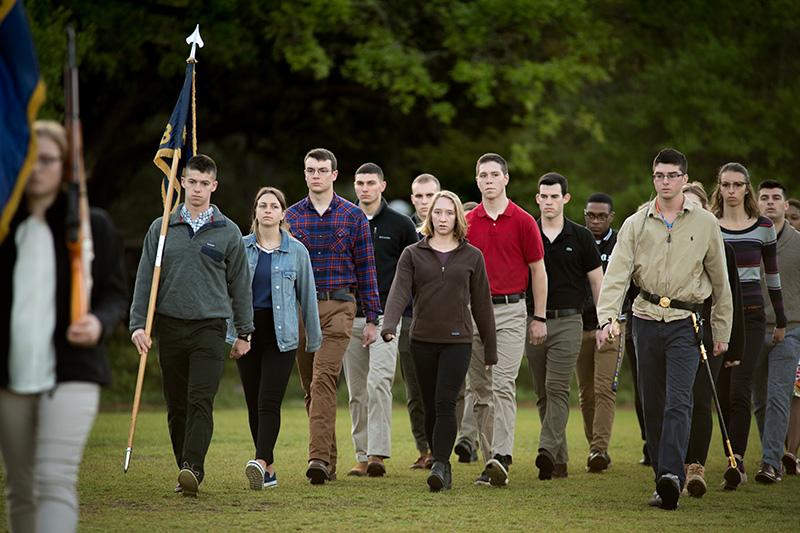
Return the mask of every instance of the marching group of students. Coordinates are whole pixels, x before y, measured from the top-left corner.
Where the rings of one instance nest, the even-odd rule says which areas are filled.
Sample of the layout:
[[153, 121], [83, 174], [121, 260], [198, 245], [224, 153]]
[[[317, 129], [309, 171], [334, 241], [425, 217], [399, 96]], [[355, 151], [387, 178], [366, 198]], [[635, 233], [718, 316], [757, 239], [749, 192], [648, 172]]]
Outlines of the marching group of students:
[[[566, 177], [553, 171], [539, 177], [536, 198], [542, 216], [538, 221], [507, 197], [508, 166], [500, 154], [483, 154], [474, 167], [481, 203], [465, 206], [431, 174], [420, 174], [412, 184], [413, 218], [393, 210], [382, 196], [387, 184], [380, 166], [365, 162], [353, 175], [358, 206], [334, 193], [338, 165], [334, 153], [318, 147], [303, 158], [308, 195], [290, 207], [280, 189], [263, 186], [254, 198], [250, 233], [245, 236], [210, 200], [218, 185], [216, 164], [205, 154], [192, 157], [181, 180], [186, 200], [172, 213], [162, 256], [157, 257], [160, 217], [145, 235], [130, 312], [131, 340], [141, 354], [154, 345], [144, 330], [154, 265], [163, 261], [154, 322], [172, 447], [179, 471], [175, 491], [195, 497], [205, 476], [204, 461], [213, 433], [213, 405], [227, 353], [238, 364], [255, 452], [243, 469], [250, 489], [277, 487], [275, 448], [280, 428], [281, 405], [293, 366], [298, 366], [309, 422], [307, 477], [316, 486], [337, 479], [336, 392], [342, 370], [348, 389], [355, 463], [347, 475], [382, 477], [391, 452], [392, 387], [398, 356], [406, 388], [412, 432], [420, 456], [410, 468], [430, 469], [426, 481], [431, 492], [452, 488], [451, 455], [468, 464], [483, 456], [475, 484], [500, 487], [508, 485], [513, 456], [517, 405], [515, 385], [523, 356], [528, 358], [541, 426], [535, 463], [540, 481], [569, 476], [566, 435], [571, 377], [577, 375], [590, 473], [608, 470], [617, 385], [624, 352], [635, 377], [637, 412], [645, 444], [642, 462], [653, 467], [655, 488], [649, 504], [674, 510], [683, 491], [700, 498], [706, 491], [705, 465], [711, 440], [715, 399], [729, 434], [729, 468], [723, 473], [724, 489], [734, 490], [747, 479], [744, 460], [753, 410], [764, 448], [755, 479], [768, 484], [799, 473], [800, 415], [800, 235], [789, 223], [800, 220], [781, 183], [767, 179], [754, 188], [746, 167], [732, 162], [721, 167], [710, 203], [701, 184], [689, 181], [686, 157], [674, 149], [661, 150], [651, 165], [655, 196], [613, 231], [613, 198], [601, 192], [589, 196], [584, 210], [585, 227], [565, 218], [563, 206], [571, 200]], [[77, 470], [97, 410], [98, 390], [110, 377], [102, 345], [127, 306], [120, 242], [107, 214], [92, 211], [95, 253], [91, 312], [81, 324], [68, 325], [69, 278], [64, 239], [61, 182], [66, 140], [60, 125], [42, 121], [35, 124], [40, 156], [2, 250], [0, 279], [10, 297], [0, 311], [6, 342], [0, 355], [0, 446], [5, 466], [9, 525], [12, 531], [77, 527]]]

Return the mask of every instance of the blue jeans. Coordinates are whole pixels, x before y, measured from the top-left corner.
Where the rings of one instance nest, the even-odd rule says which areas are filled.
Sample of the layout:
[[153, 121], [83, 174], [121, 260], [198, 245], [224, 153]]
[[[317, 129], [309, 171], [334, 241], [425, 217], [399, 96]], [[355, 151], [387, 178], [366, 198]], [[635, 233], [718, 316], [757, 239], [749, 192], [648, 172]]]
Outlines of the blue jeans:
[[784, 440], [787, 431], [790, 405], [793, 393], [798, 355], [800, 351], [800, 327], [788, 330], [783, 341], [773, 345], [771, 333], [765, 336], [764, 346], [757, 358], [753, 378], [753, 396], [754, 412], [762, 442], [763, 455], [762, 461], [780, 470], [782, 456], [784, 452]]
[[690, 318], [669, 322], [647, 320], [633, 317], [633, 335], [637, 353], [639, 389], [643, 407], [647, 445], [656, 479], [665, 474], [677, 475], [681, 486], [685, 483], [684, 461], [688, 445], [693, 403], [693, 385], [700, 361], [699, 347], [694, 334]]

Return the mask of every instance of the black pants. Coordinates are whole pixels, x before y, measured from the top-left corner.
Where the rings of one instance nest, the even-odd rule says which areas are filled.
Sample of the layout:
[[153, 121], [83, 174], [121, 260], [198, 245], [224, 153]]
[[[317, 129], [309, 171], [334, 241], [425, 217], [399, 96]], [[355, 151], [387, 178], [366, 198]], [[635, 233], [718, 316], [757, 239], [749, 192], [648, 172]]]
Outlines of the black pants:
[[411, 339], [410, 349], [414, 360], [417, 377], [420, 385], [425, 412], [425, 429], [428, 442], [431, 443], [432, 454], [435, 461], [448, 462], [451, 455], [457, 432], [457, 424], [455, 408], [458, 395], [465, 380], [471, 357], [471, 344], [446, 344], [422, 342]]
[[641, 319], [633, 317], [633, 334], [637, 351], [639, 388], [642, 400], [648, 448], [656, 480], [667, 473], [678, 476], [681, 487], [685, 481], [684, 461], [688, 444], [693, 401], [692, 390], [700, 357], [690, 318], [668, 322]]
[[745, 333], [745, 344], [740, 365], [721, 370], [718, 382], [718, 391], [725, 422], [729, 432], [733, 452], [739, 456], [744, 457], [747, 447], [751, 421], [751, 401], [753, 385], [753, 374], [757, 358], [763, 347], [766, 325], [764, 312], [763, 308], [744, 311]]
[[[638, 380], [638, 369], [636, 351], [632, 333], [632, 320], [629, 319], [625, 332], [625, 359], [627, 359], [632, 375], [635, 395], [635, 409], [640, 430], [641, 440], [646, 442], [644, 419], [644, 415], [640, 396]], [[629, 316], [632, 318], [632, 314]]]
[[[693, 409], [689, 444], [685, 464], [698, 463], [704, 466], [707, 459], [709, 447], [713, 429], [714, 413], [715, 409], [712, 390], [705, 365], [701, 361], [695, 380], [693, 391]], [[715, 384], [716, 384], [724, 361], [725, 353], [715, 358], [713, 354], [713, 342], [711, 338], [709, 323], [704, 323], [704, 343], [707, 352], [708, 362]]]
[[213, 434], [213, 403], [222, 374], [224, 366], [226, 323], [225, 319], [185, 320], [158, 315], [156, 319], [156, 331], [159, 342], [159, 359], [163, 381], [163, 391], [167, 407], [168, 425], [175, 459], [180, 468], [186, 462], [203, 477], [204, 471], [204, 461]]
[[274, 449], [280, 429], [281, 418], [280, 414], [281, 406], [294, 363], [296, 350], [280, 352], [276, 340], [272, 309], [255, 311], [254, 316], [255, 331], [252, 338], [251, 350], [236, 361], [244, 391], [247, 406], [250, 430], [256, 450], [255, 458], [264, 460], [268, 465], [274, 463]]

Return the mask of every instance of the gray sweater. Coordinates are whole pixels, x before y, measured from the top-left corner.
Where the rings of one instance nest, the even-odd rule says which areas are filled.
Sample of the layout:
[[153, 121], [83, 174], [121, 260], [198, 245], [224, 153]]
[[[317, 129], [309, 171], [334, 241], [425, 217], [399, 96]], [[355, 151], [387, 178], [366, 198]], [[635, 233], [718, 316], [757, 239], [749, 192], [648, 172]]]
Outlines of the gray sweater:
[[[777, 240], [777, 256], [784, 306], [784, 311], [787, 321], [787, 330], [800, 326], [800, 234], [786, 222]], [[761, 284], [765, 305], [766, 323], [773, 327], [777, 323], [774, 311], [769, 300], [765, 281], [762, 276]]]
[[[195, 234], [189, 224], [181, 218], [181, 204], [170, 217], [168, 232], [164, 247], [156, 308], [157, 313], [174, 318], [192, 320], [233, 317], [236, 333], [248, 333], [254, 331], [250, 277], [240, 230], [212, 204], [213, 212], [212, 219]], [[145, 327], [145, 323], [162, 217], [158, 217], [151, 225], [144, 239], [142, 254], [139, 264], [130, 315], [129, 331]]]

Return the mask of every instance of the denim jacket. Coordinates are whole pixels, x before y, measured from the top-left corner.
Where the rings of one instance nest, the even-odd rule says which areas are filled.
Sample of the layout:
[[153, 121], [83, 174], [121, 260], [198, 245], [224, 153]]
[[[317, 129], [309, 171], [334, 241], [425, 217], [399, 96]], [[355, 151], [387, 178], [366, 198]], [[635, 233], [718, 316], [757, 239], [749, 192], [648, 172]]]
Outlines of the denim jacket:
[[[272, 253], [271, 270], [272, 296], [275, 331], [279, 350], [283, 352], [298, 348], [299, 335], [298, 318], [298, 302], [302, 310], [306, 336], [306, 352], [313, 352], [319, 349], [322, 341], [322, 335], [317, 304], [315, 282], [309, 255], [303, 244], [285, 231], [281, 230], [281, 245]], [[259, 253], [255, 235], [251, 233], [243, 237], [243, 241], [250, 274], [251, 283], [257, 265]], [[235, 341], [236, 335], [229, 318], [226, 340], [230, 345]]]

